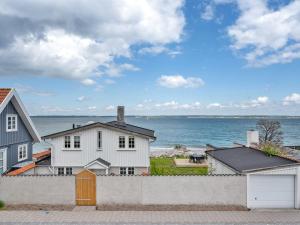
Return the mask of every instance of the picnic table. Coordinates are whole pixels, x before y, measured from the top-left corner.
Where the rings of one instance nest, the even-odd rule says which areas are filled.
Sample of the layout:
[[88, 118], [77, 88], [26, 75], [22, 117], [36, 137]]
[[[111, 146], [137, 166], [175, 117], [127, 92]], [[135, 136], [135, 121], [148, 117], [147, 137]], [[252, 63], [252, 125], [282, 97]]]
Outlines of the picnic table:
[[206, 157], [203, 155], [198, 155], [194, 154], [189, 156], [189, 161], [193, 163], [202, 163], [205, 159]]

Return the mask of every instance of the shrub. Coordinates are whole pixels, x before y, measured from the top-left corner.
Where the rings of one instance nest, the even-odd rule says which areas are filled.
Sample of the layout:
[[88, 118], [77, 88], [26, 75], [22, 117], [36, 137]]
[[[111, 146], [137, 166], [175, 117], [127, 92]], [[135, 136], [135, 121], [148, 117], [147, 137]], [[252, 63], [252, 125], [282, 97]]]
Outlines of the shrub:
[[279, 147], [276, 146], [271, 144], [266, 144], [262, 146], [261, 145], [261, 150], [267, 155], [271, 157], [272, 156], [282, 156], [283, 154]]
[[0, 200], [0, 209], [3, 209], [5, 207], [5, 203], [4, 202]]

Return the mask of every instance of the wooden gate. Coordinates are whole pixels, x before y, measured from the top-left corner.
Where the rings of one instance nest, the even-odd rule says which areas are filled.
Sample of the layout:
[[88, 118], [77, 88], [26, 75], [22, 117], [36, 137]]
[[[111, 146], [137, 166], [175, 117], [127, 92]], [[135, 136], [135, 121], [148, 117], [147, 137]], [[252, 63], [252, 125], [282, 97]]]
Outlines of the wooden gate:
[[76, 205], [83, 206], [95, 206], [96, 204], [96, 175], [90, 171], [88, 170], [83, 170], [83, 171], [77, 174], [76, 177]]

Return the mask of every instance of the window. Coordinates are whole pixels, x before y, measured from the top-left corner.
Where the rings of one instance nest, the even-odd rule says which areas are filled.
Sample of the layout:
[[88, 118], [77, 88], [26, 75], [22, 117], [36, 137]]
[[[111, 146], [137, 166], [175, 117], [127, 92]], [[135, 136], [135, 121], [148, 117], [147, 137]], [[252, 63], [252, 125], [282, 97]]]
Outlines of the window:
[[1, 174], [6, 171], [3, 170], [5, 170], [4, 167], [4, 162], [5, 164], [4, 159], [4, 151], [0, 151], [0, 174]]
[[119, 136], [119, 148], [125, 148], [125, 137], [123, 136]]
[[64, 167], [59, 167], [58, 170], [58, 175], [64, 175]]
[[134, 175], [134, 167], [128, 167], [128, 175]]
[[102, 149], [102, 131], [98, 131], [97, 140], [98, 149]]
[[127, 167], [129, 168], [125, 167], [120, 167], [120, 175], [134, 175], [134, 167]]
[[135, 140], [134, 136], [130, 136], [129, 139], [129, 148], [135, 148]]
[[6, 117], [6, 131], [8, 132], [17, 131], [17, 115], [13, 114], [8, 114]]
[[71, 148], [71, 137], [69, 136], [65, 136], [65, 148]]
[[74, 136], [74, 148], [78, 148], [76, 149], [80, 148], [80, 136]]
[[120, 167], [120, 175], [126, 175], [126, 167]]
[[24, 145], [19, 145], [18, 148], [18, 161], [21, 161], [27, 159], [27, 144], [22, 144]]
[[72, 167], [67, 167], [66, 170], [66, 175], [72, 175]]

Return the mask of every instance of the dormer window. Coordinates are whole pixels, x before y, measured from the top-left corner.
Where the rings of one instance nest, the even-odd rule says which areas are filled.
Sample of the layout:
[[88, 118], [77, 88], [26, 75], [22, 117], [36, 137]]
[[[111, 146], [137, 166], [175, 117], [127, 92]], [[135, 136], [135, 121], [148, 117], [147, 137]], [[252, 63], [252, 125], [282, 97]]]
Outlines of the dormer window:
[[6, 117], [6, 131], [9, 132], [17, 131], [17, 115], [15, 114], [8, 114]]

